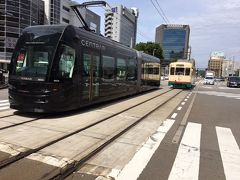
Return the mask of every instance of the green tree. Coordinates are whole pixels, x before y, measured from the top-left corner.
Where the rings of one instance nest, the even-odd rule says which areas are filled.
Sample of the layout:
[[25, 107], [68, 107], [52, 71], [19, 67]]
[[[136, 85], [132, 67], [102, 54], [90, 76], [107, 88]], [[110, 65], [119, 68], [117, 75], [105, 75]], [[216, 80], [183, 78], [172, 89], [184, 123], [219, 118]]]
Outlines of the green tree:
[[141, 42], [137, 44], [136, 45], [135, 49], [139, 51], [143, 51], [143, 52], [148, 54], [153, 55], [158, 58], [161, 59], [163, 59], [163, 52], [161, 46], [157, 43], [149, 42], [145, 43]]

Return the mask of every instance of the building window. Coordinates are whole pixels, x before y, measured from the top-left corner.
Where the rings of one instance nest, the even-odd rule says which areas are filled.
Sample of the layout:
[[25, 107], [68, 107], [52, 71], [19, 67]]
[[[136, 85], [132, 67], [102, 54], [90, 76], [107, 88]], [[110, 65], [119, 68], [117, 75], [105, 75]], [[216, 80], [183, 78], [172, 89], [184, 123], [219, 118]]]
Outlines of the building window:
[[70, 21], [68, 19], [64, 18], [62, 18], [62, 21], [65, 23], [69, 24]]
[[70, 9], [68, 7], [64, 6], [62, 7], [63, 9], [64, 10], [68, 12], [70, 12]]

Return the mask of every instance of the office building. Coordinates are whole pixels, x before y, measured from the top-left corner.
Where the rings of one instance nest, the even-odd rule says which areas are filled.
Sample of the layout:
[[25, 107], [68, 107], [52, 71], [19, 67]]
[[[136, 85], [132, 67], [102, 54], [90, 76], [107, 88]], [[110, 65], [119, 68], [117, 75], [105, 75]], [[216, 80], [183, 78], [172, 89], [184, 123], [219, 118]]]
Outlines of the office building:
[[164, 66], [168, 66], [168, 64], [179, 59], [186, 59], [190, 57], [189, 45], [189, 41], [190, 29], [189, 25], [166, 24], [162, 24], [156, 28], [155, 41], [155, 43], [159, 43], [163, 50], [163, 55], [164, 57], [162, 65]]
[[[45, 20], [45, 24], [68, 24], [73, 25], [78, 27], [82, 27], [82, 25], [78, 18], [73, 11], [71, 7], [73, 5], [79, 4], [79, 3], [74, 1], [68, 0], [44, 0], [45, 2], [45, 12], [46, 16]], [[90, 28], [98, 34], [100, 33], [100, 16], [96, 14], [88, 9], [84, 8], [78, 8], [81, 14]]]
[[130, 47], [134, 47], [136, 43], [137, 22], [138, 15], [139, 13], [137, 8], [127, 8], [121, 5], [118, 6], [113, 8], [105, 13], [105, 36], [123, 44]]
[[60, 18], [61, 4], [61, 0], [43, 0], [44, 2], [45, 15], [44, 24], [59, 24], [60, 22]]
[[215, 73], [215, 77], [222, 77], [223, 75], [223, 63], [225, 59], [225, 57], [224, 52], [219, 52], [215, 51], [217, 52], [212, 52], [209, 59], [208, 64], [208, 70], [210, 71], [214, 71]]
[[31, 26], [39, 24], [44, 24], [44, 4], [42, 0], [7, 0], [3, 1], [0, 1], [0, 68], [5, 69], [7, 69], [7, 67], [10, 62], [11, 57], [17, 41], [22, 31], [25, 27]]
[[[7, 0], [5, 1], [0, 1], [0, 69], [8, 69], [8, 64], [10, 63], [11, 57], [17, 41], [23, 29], [29, 26], [37, 25], [50, 24], [71, 24], [77, 26], [82, 26], [79, 21], [75, 14], [72, 10], [70, 6], [79, 3], [69, 0]], [[86, 21], [90, 28], [94, 30], [95, 32], [100, 33], [100, 16], [87, 9], [80, 9], [81, 13], [83, 17]]]
[[[82, 25], [79, 20], [78, 18], [73, 11], [70, 6], [78, 4], [77, 2], [68, 0], [62, 0], [61, 12], [60, 17], [60, 23], [63, 24], [69, 24], [73, 25], [77, 27], [82, 27]], [[100, 34], [100, 16], [90, 10], [86, 8], [78, 8], [82, 16], [86, 22], [90, 29], [98, 34]]]

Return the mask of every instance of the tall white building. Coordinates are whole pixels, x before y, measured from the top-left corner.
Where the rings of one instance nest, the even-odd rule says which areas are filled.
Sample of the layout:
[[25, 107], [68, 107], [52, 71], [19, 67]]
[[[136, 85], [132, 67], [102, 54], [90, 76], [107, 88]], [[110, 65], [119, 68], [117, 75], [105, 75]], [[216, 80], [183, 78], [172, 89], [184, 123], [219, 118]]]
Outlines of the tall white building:
[[44, 2], [45, 17], [44, 22], [46, 24], [59, 24], [60, 22], [60, 16], [61, 4], [61, 0], [43, 0]]
[[129, 8], [131, 9], [121, 6], [123, 5], [119, 5], [119, 6], [113, 8], [106, 13], [105, 14], [105, 36], [123, 44], [130, 47], [134, 47], [136, 43], [137, 22], [138, 15], [139, 13], [137, 8]]

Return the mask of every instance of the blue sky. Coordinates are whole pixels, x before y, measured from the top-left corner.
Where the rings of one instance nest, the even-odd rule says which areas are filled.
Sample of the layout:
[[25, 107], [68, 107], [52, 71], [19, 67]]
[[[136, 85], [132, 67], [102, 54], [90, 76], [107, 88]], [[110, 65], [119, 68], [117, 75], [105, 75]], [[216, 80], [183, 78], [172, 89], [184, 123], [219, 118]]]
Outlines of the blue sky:
[[[169, 20], [171, 24], [186, 24], [190, 25], [190, 44], [192, 48], [192, 57], [196, 59], [197, 66], [203, 68], [207, 67], [209, 56], [212, 51], [223, 51], [227, 59], [231, 59], [240, 60], [240, 0], [153, 0], [157, 7], [156, 1], [158, 2]], [[135, 7], [139, 9], [138, 29], [137, 38], [137, 42], [155, 41], [155, 30], [157, 26], [165, 23], [152, 4], [150, 0], [120, 0], [116, 1], [112, 0], [105, 1], [113, 7], [117, 5], [121, 4], [127, 7]], [[101, 16], [105, 15], [103, 9], [98, 7], [98, 8], [91, 9], [98, 13]], [[82, 0], [78, 0], [79, 3], [83, 2]], [[104, 26], [102, 18], [102, 26]]]

